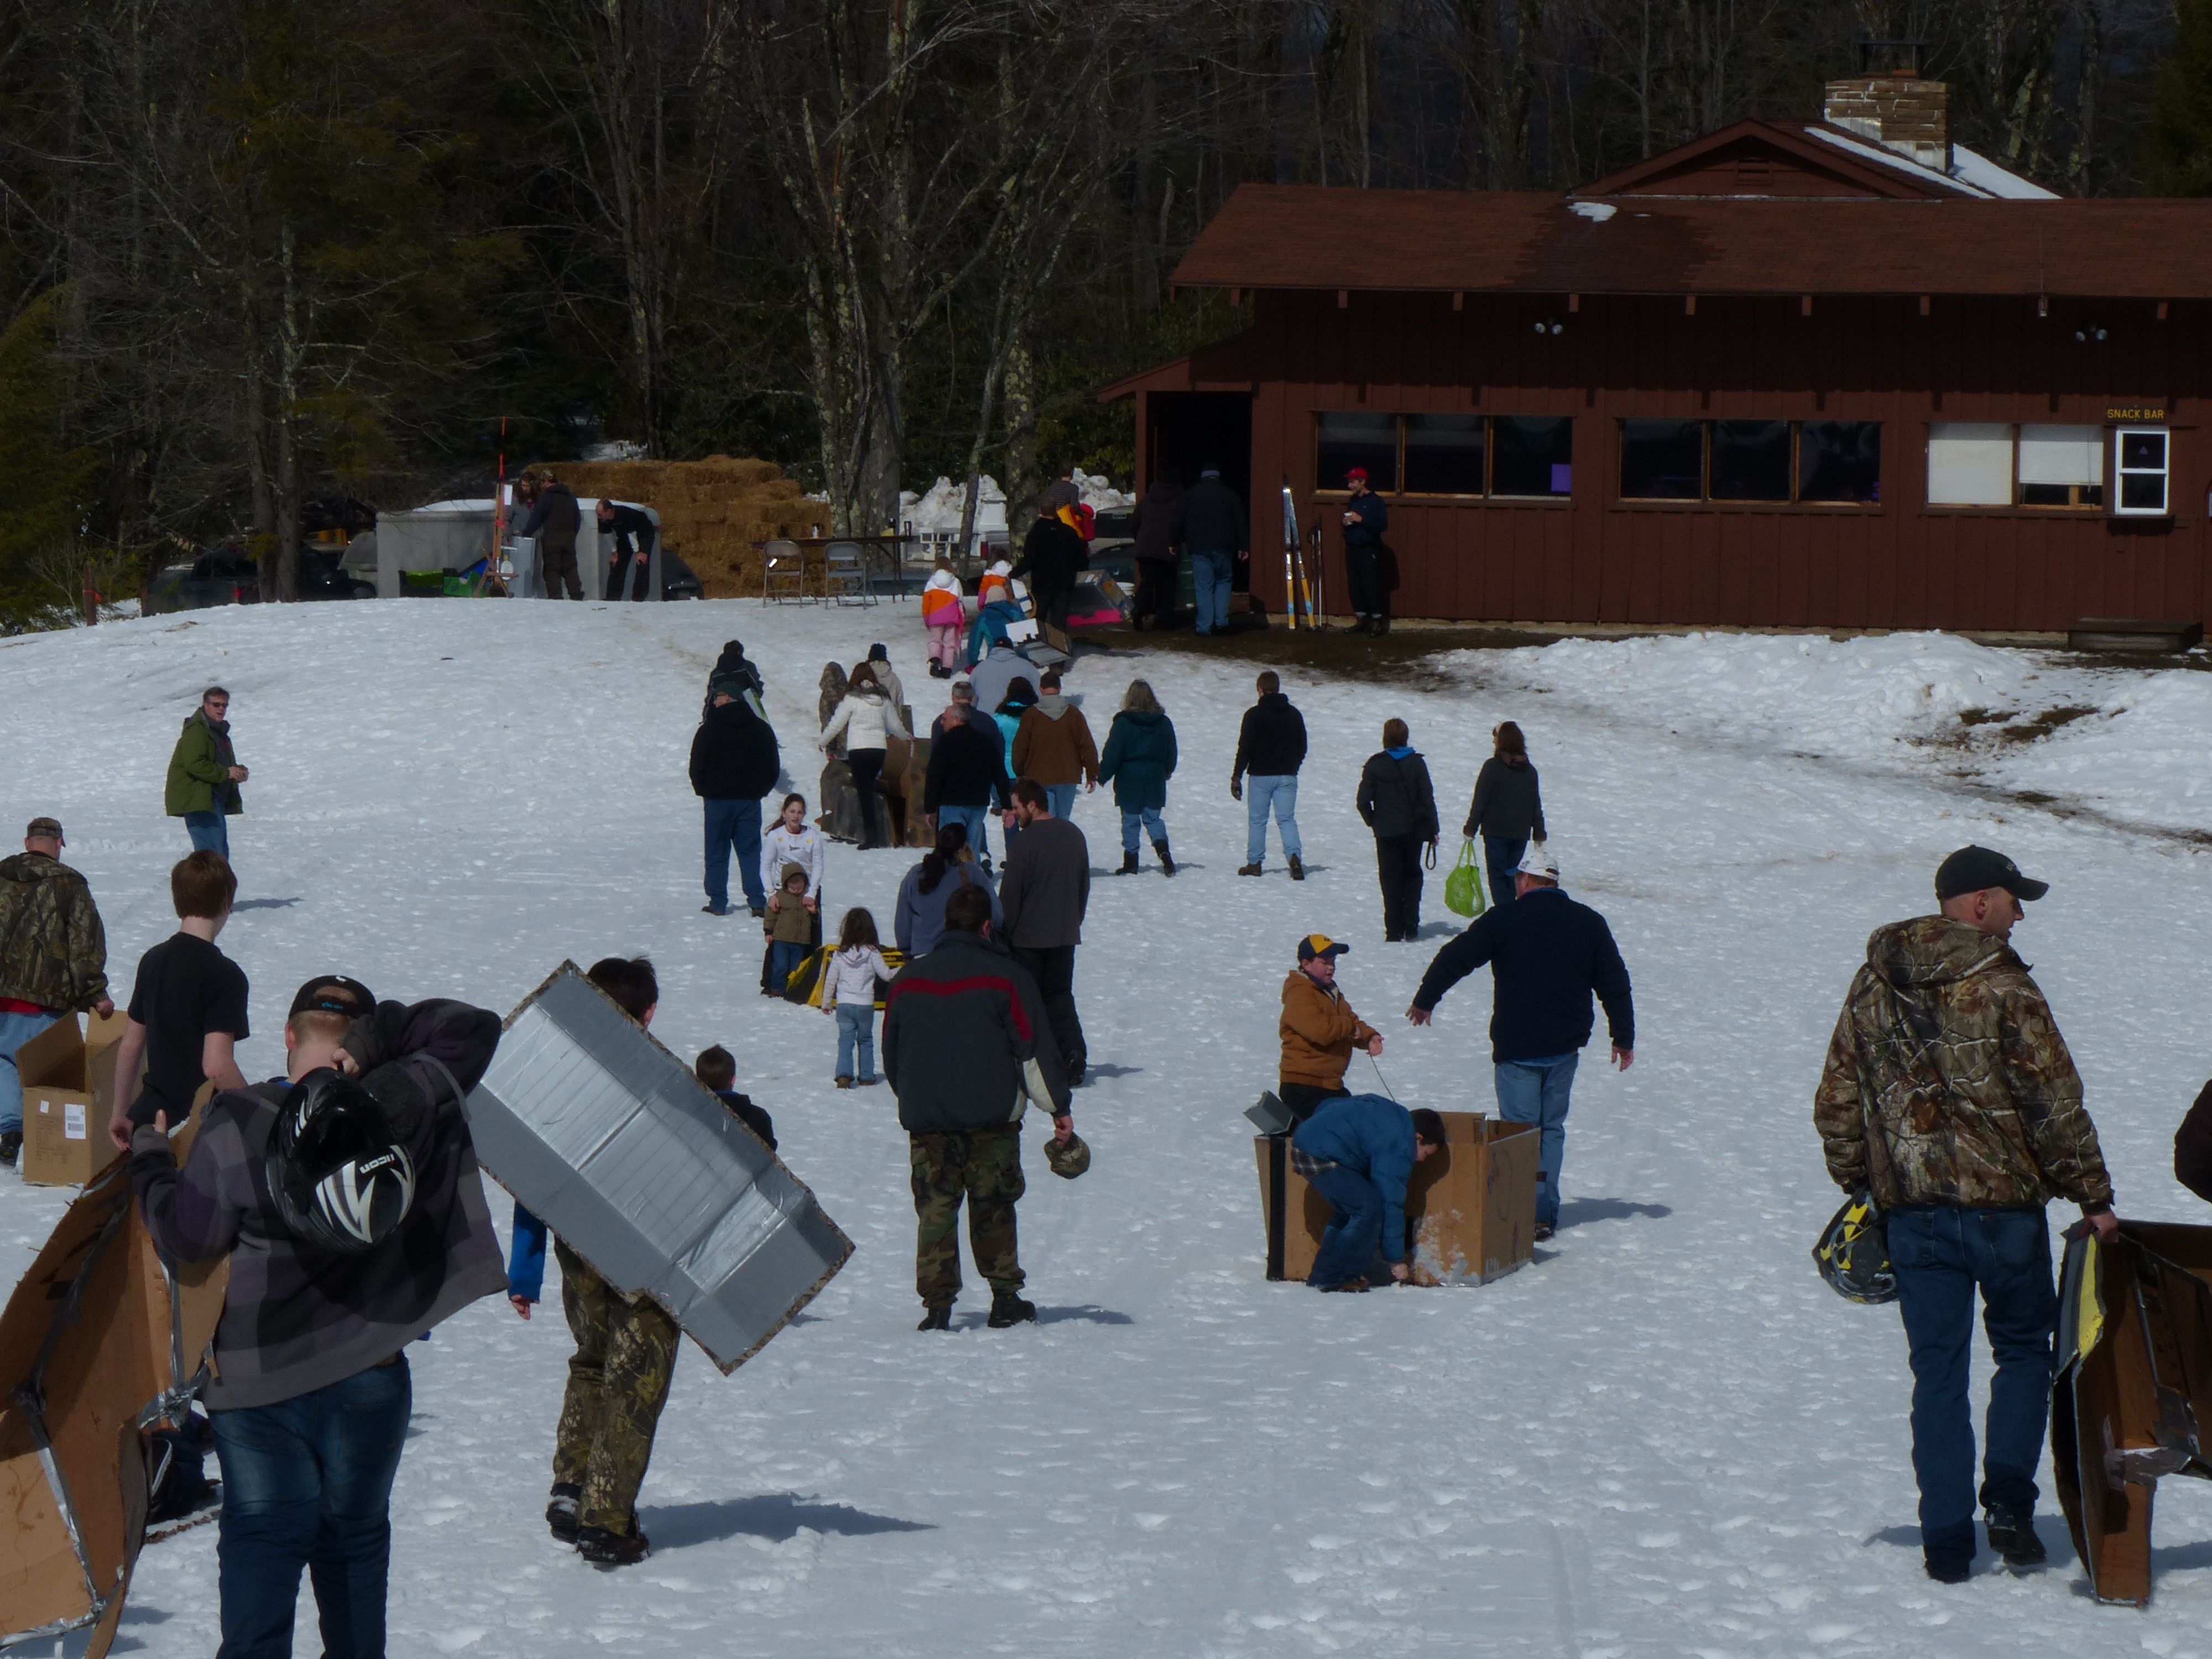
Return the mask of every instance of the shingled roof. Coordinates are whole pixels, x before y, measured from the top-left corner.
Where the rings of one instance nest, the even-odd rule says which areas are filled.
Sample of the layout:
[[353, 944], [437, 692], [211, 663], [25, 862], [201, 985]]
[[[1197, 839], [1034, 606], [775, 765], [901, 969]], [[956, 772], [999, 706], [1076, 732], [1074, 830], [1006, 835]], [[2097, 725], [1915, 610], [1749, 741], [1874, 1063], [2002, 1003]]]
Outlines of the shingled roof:
[[1703, 295], [1954, 295], [2179, 299], [2212, 298], [2212, 198], [1765, 200], [1630, 196], [1597, 202], [1547, 193], [1401, 191], [1243, 184], [1185, 254], [1170, 281], [1180, 287], [1325, 290]]

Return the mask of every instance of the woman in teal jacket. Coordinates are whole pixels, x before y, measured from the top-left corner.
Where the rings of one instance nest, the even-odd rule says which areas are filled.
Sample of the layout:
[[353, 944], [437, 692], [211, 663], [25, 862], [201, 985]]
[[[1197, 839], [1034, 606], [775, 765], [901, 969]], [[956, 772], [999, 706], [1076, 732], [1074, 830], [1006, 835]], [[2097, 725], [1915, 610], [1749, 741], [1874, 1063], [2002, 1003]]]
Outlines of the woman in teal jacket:
[[1140, 824], [1148, 831], [1165, 875], [1176, 874], [1162, 813], [1166, 801], [1166, 785], [1178, 762], [1175, 728], [1146, 680], [1132, 680], [1121, 708], [1114, 718], [1100, 766], [1099, 779], [1113, 783], [1115, 803], [1121, 812], [1124, 860], [1117, 874], [1136, 872], [1139, 868], [1139, 833]]

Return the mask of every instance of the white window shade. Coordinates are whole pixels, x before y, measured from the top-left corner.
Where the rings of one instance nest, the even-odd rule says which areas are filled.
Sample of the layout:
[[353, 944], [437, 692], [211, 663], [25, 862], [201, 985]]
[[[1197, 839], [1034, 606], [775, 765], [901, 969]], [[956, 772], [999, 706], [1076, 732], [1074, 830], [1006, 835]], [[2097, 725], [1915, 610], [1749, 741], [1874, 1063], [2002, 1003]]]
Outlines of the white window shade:
[[2018, 475], [2020, 483], [2071, 486], [2096, 486], [2104, 483], [2105, 431], [2098, 426], [2023, 425], [2019, 431]]
[[2012, 427], [2001, 423], [1939, 422], [1929, 427], [1929, 500], [1931, 504], [2010, 506], [2014, 501], [2013, 477], [2014, 445]]

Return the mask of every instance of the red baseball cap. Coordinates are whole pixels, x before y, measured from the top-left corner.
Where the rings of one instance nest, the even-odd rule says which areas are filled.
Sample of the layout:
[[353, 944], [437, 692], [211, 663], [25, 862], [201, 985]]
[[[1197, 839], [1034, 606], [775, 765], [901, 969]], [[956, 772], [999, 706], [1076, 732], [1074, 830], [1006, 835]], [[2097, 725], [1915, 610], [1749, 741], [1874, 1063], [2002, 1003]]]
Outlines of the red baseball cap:
[[1347, 471], [1345, 476], [1347, 483], [1353, 480], [1366, 481], [1370, 476], [1366, 469], [1358, 466], [1354, 466]]

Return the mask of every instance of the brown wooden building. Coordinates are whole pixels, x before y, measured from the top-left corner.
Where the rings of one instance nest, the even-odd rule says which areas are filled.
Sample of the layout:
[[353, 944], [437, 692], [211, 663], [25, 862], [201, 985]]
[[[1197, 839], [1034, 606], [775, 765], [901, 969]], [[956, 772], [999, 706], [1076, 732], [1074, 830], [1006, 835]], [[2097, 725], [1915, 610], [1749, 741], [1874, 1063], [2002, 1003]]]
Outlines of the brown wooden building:
[[1251, 586], [1271, 611], [1285, 610], [1281, 483], [1291, 484], [1302, 529], [1322, 524], [1328, 611], [1345, 613], [1340, 513], [1346, 468], [1363, 464], [1389, 501], [1401, 617], [1534, 623], [2063, 630], [2087, 616], [2203, 620], [2212, 569], [2212, 442], [2199, 422], [2212, 367], [2212, 201], [2061, 198], [1947, 141], [1942, 84], [1898, 75], [1831, 83], [1824, 121], [1747, 121], [1564, 196], [1244, 185], [1202, 234], [1174, 276], [1178, 287], [1228, 289], [1251, 309], [1245, 332], [1107, 387], [1102, 397], [1136, 398], [1140, 477], [1214, 461], [1252, 507]]

